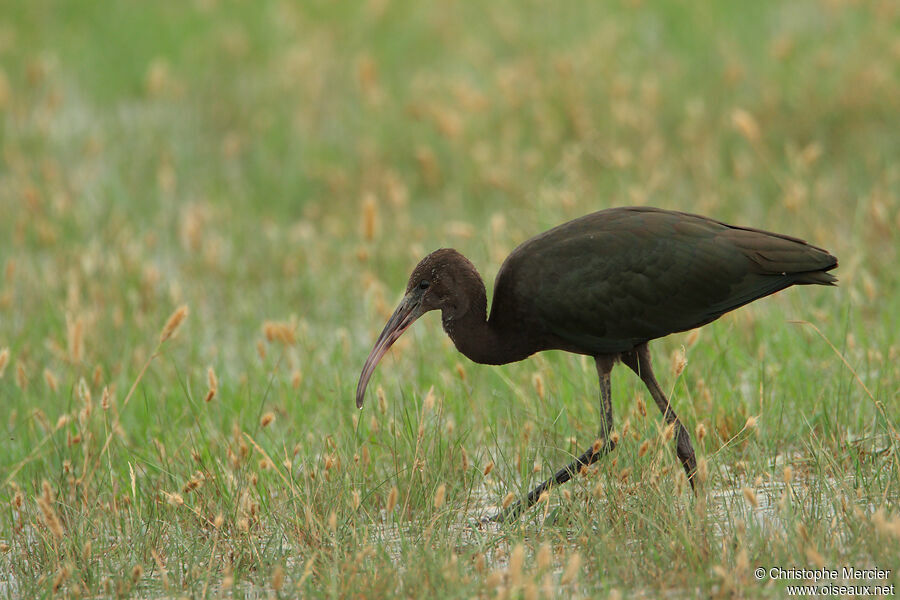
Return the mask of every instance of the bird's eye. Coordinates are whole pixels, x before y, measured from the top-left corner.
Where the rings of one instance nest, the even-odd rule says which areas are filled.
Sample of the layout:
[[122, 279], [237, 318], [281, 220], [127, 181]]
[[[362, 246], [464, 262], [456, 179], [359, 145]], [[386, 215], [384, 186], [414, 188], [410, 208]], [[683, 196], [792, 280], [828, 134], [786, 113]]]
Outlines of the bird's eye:
[[431, 283], [427, 280], [423, 280], [419, 283], [418, 288], [421, 290], [425, 290], [429, 288], [430, 284]]

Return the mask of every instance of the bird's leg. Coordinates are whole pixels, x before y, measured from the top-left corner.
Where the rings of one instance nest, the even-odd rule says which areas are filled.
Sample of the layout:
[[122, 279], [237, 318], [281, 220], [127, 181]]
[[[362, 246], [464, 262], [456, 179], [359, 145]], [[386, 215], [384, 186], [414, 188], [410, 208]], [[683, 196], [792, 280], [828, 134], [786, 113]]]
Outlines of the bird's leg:
[[610, 374], [615, 362], [615, 356], [609, 355], [601, 355], [595, 357], [596, 366], [600, 385], [600, 396], [602, 408], [600, 438], [575, 460], [560, 470], [552, 477], [531, 490], [524, 502], [519, 500], [494, 516], [489, 520], [501, 522], [517, 517], [520, 513], [538, 502], [544, 492], [553, 486], [563, 484], [573, 477], [583, 467], [589, 466], [604, 454], [613, 450], [616, 444], [611, 438], [613, 419], [611, 397], [611, 381]]
[[667, 424], [674, 424], [676, 440], [676, 453], [683, 466], [692, 489], [695, 490], [694, 478], [696, 471], [696, 459], [689, 435], [671, 406], [666, 396], [660, 387], [653, 373], [648, 345], [644, 343], [631, 351], [622, 354], [621, 360], [639, 376], [650, 392], [656, 404], [662, 413]]

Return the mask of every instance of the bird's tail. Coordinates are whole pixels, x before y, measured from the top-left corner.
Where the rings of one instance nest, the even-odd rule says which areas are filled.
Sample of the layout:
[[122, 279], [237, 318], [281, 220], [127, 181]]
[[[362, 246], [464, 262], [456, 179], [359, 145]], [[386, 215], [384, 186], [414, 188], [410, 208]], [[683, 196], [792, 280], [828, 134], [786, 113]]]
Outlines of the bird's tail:
[[[795, 283], [801, 285], [813, 284], [833, 286], [837, 283], [837, 278], [824, 270], [818, 270], [795, 274]], [[834, 264], [827, 269], [835, 268], [837, 264], [836, 258]]]
[[768, 275], [792, 275], [792, 284], [834, 285], [837, 280], [833, 275], [827, 272], [838, 267], [838, 259], [825, 250], [794, 237], [746, 228], [734, 227], [730, 233], [730, 238], [754, 264], [758, 273]]

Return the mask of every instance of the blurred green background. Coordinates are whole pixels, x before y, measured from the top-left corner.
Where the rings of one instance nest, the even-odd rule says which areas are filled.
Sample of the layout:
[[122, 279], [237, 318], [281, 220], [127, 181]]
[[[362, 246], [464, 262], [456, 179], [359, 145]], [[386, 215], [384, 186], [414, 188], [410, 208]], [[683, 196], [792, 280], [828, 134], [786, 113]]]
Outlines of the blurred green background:
[[[703, 422], [711, 434], [698, 450], [715, 462], [713, 485], [736, 490], [795, 458], [819, 478], [856, 472], [846, 490], [833, 482], [820, 499], [833, 508], [855, 493], [868, 526], [842, 518], [835, 537], [811, 511], [784, 519], [809, 531], [806, 545], [770, 547], [765, 523], [741, 539], [752, 564], [767, 552], [809, 564], [809, 547], [834, 562], [897, 560], [870, 530], [878, 506], [896, 514], [898, 388], [900, 171], [900, 4], [894, 1], [700, 2], [363, 2], [66, 2], [6, 0], [0, 14], [0, 349], [8, 349], [0, 390], [5, 429], [0, 454], [0, 498], [11, 507], [0, 519], [0, 563], [10, 574], [0, 595], [46, 593], [65, 569], [65, 593], [163, 591], [156, 552], [211, 564], [199, 575], [184, 567], [176, 590], [202, 597], [231, 577], [271, 591], [275, 564], [299, 590], [340, 596], [350, 590], [328, 586], [329, 575], [365, 594], [410, 593], [410, 581], [426, 579], [434, 594], [530, 593], [507, 572], [499, 585], [484, 573], [505, 569], [515, 544], [551, 540], [557, 585], [570, 553], [637, 542], [636, 550], [602, 566], [585, 558], [584, 584], [557, 593], [592, 595], [621, 590], [710, 589], [730, 594], [713, 567], [739, 572], [748, 555], [715, 550], [723, 541], [685, 526], [680, 554], [649, 533], [685, 520], [677, 507], [636, 525], [624, 512], [614, 523], [582, 525], [583, 541], [563, 529], [487, 534], [473, 541], [454, 527], [433, 545], [417, 533], [350, 570], [351, 546], [366, 545], [383, 513], [358, 513], [351, 495], [359, 489], [373, 512], [385, 508], [392, 485], [407, 497], [401, 522], [457, 522], [548, 473], [596, 436], [596, 391], [590, 366], [556, 352], [501, 369], [474, 366], [457, 354], [432, 318], [423, 319], [375, 373], [367, 412], [356, 413], [352, 398], [360, 367], [417, 260], [437, 247], [455, 246], [479, 267], [489, 287], [504, 257], [520, 242], [563, 221], [610, 206], [648, 204], [794, 235], [831, 250], [840, 260], [840, 288], [792, 290], [720, 320], [694, 339], [676, 335], [656, 347], [660, 366], [685, 345], [690, 365], [681, 377], [662, 377], [689, 429]], [[288, 494], [284, 478], [258, 464], [228, 470], [224, 456], [245, 444], [247, 432], [305, 482]], [[210, 497], [185, 495], [194, 513], [174, 512], [160, 490], [177, 493], [197, 469], [219, 483]], [[191, 315], [147, 370], [127, 407], [121, 403], [155, 349], [165, 318], [184, 303]], [[56, 541], [37, 503], [46, 479], [56, 492], [72, 541]], [[631, 420], [640, 387], [616, 370], [614, 396], [618, 413]], [[324, 532], [337, 505], [340, 536], [306, 547], [304, 507]], [[260, 550], [240, 524], [258, 497], [259, 535], [285, 543]], [[190, 515], [224, 516], [233, 533], [214, 542]], [[332, 481], [303, 479], [329, 456], [351, 471]], [[91, 512], [128, 498], [127, 516], [88, 525]], [[618, 451], [623, 465], [642, 475], [636, 440]], [[419, 423], [429, 423], [427, 453], [435, 472], [415, 474], [423, 453]], [[429, 422], [420, 403], [433, 384], [442, 417]], [[759, 417], [760, 434], [729, 445], [751, 414]], [[671, 473], [649, 486], [660, 499], [677, 492]], [[809, 327], [787, 324], [788, 318], [813, 321], [856, 373]], [[739, 593], [767, 595], [778, 590], [744, 581]], [[153, 541], [138, 542], [115, 519], [126, 519]], [[444, 513], [431, 499], [442, 481], [449, 485]], [[204, 404], [210, 366], [219, 385], [213, 402]], [[634, 435], [655, 435], [658, 418], [653, 413]], [[88, 538], [106, 551], [80, 561]], [[733, 535], [733, 513], [699, 520], [720, 522]], [[443, 562], [450, 547], [463, 558], [450, 569]], [[677, 468], [669, 448], [655, 467]], [[648, 502], [625, 489], [617, 503]], [[372, 465], [352, 471], [363, 447]], [[633, 566], [649, 555], [659, 573]], [[387, 399], [379, 412], [374, 394], [380, 384]], [[457, 474], [461, 449], [472, 463]], [[269, 428], [259, 424], [264, 413], [278, 417]], [[114, 401], [98, 408], [105, 389]], [[170, 545], [175, 534], [195, 541]]]

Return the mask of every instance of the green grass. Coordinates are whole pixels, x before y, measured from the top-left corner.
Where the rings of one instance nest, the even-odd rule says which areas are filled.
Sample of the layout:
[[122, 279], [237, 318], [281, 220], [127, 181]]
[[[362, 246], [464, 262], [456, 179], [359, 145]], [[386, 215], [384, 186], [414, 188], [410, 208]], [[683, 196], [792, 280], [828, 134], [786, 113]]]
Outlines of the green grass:
[[[0, 344], [10, 352], [0, 380], [0, 597], [186, 596], [475, 597], [783, 596], [790, 581], [755, 580], [756, 567], [892, 568], [891, 584], [900, 565], [900, 470], [896, 422], [900, 413], [900, 241], [900, 137], [896, 132], [900, 86], [900, 13], [892, 2], [619, 3], [315, 2], [72, 3], [13, 0], [0, 13]], [[647, 392], [623, 367], [612, 374], [619, 447], [589, 475], [561, 488], [519, 522], [497, 528], [472, 526], [511, 491], [522, 494], [595, 440], [598, 421], [596, 376], [591, 362], [555, 351], [503, 368], [473, 365], [455, 351], [433, 315], [422, 319], [377, 369], [362, 413], [352, 401], [359, 369], [415, 264], [429, 250], [452, 245], [474, 260], [489, 284], [514, 245], [551, 226], [601, 208], [638, 203], [683, 210], [803, 237], [840, 257], [840, 287], [792, 289], [724, 317], [698, 333], [674, 335], [652, 345], [659, 376], [689, 430], [706, 429], [696, 448], [709, 473], [698, 498], [691, 494]], [[191, 310], [174, 337], [158, 345], [160, 329], [181, 304]], [[683, 347], [688, 365], [677, 378], [670, 365]], [[206, 403], [210, 366], [218, 379], [216, 395]], [[283, 341], [266, 339], [266, 323], [285, 334]]]

